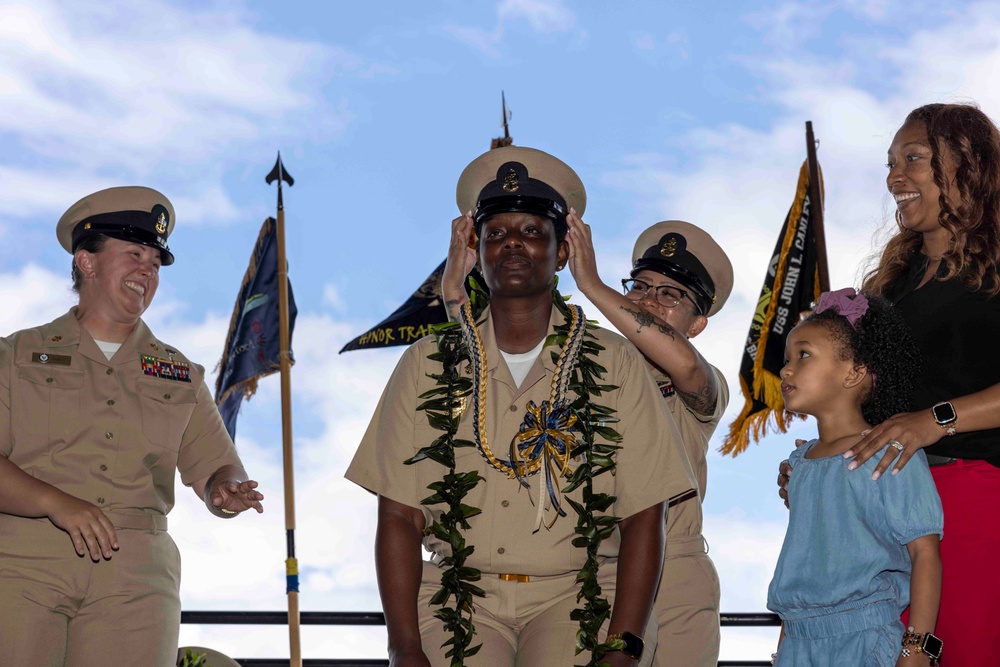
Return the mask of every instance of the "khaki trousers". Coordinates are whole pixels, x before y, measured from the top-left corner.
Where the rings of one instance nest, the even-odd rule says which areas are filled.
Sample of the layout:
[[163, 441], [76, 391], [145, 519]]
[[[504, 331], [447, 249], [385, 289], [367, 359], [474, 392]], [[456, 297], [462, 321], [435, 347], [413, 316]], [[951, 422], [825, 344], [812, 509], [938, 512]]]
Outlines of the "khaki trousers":
[[44, 519], [28, 519], [0, 514], [0, 663], [36, 667], [105, 667], [112, 664], [170, 667], [176, 664], [180, 617], [180, 559], [175, 544], [164, 530], [117, 529], [120, 547], [109, 560], [96, 563], [75, 553], [69, 536]]
[[654, 667], [716, 667], [720, 648], [720, 621], [719, 617], [720, 585], [717, 572], [705, 549], [705, 543], [702, 536], [679, 541], [669, 541], [658, 593], [654, 606], [658, 629], [657, 651], [654, 657]]
[[[475, 598], [475, 612], [472, 619], [477, 632], [472, 645], [483, 643], [477, 654], [466, 660], [467, 667], [568, 667], [586, 662], [590, 657], [574, 653], [579, 622], [570, 619], [570, 612], [577, 607], [575, 573], [553, 576], [531, 577], [529, 582], [502, 581], [496, 573], [484, 573], [477, 584], [486, 591], [486, 598]], [[435, 565], [425, 562], [417, 601], [423, 649], [433, 667], [450, 667], [450, 661], [443, 656], [447, 648], [439, 648], [451, 636], [445, 633], [441, 621], [433, 617], [434, 608], [429, 605], [430, 598], [440, 587], [441, 570]], [[602, 592], [613, 605], [617, 568], [613, 561], [600, 566], [599, 577]], [[644, 635], [645, 647], [640, 667], [651, 665], [656, 642], [655, 620], [652, 613]], [[599, 639], [603, 639], [608, 627], [606, 623]]]

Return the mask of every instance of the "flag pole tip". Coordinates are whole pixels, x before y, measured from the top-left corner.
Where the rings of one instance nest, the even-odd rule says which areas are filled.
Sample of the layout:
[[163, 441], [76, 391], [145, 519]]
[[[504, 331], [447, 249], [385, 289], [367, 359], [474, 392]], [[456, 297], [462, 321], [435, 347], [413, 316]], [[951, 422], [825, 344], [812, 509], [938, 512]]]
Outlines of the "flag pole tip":
[[290, 186], [294, 186], [294, 179], [284, 167], [280, 155], [280, 151], [278, 151], [277, 159], [273, 168], [266, 178], [266, 183], [269, 185], [277, 179], [279, 183], [280, 188], [280, 181], [284, 181]]

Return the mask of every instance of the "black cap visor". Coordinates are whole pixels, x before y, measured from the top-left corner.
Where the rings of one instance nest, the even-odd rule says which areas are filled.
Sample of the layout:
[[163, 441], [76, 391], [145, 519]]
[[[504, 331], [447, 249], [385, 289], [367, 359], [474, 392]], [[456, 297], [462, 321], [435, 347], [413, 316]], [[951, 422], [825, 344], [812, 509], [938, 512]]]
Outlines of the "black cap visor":
[[640, 271], [649, 270], [661, 274], [678, 282], [693, 294], [695, 303], [699, 310], [701, 315], [707, 315], [710, 310], [714, 300], [715, 290], [714, 284], [708, 276], [701, 277], [695, 272], [685, 268], [675, 263], [651, 258], [641, 258], [636, 261], [630, 275], [633, 279]]
[[77, 224], [73, 231], [72, 244], [74, 253], [84, 239], [98, 234], [155, 248], [160, 251], [162, 265], [167, 266], [174, 263], [174, 257], [167, 246], [166, 238], [146, 228], [149, 224], [150, 212], [130, 211], [93, 216], [86, 219]]

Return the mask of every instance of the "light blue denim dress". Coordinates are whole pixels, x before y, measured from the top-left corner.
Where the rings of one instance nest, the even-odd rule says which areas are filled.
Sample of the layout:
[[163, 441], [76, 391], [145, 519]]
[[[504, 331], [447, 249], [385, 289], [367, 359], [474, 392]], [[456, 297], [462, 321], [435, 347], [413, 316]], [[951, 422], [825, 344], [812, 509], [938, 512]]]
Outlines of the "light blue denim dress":
[[768, 592], [767, 607], [781, 616], [786, 633], [775, 664], [781, 667], [821, 667], [825, 666], [894, 667], [899, 656], [904, 628], [898, 617], [908, 605], [911, 564], [906, 543], [928, 534], [944, 535], [942, 506], [922, 450], [895, 476], [887, 472], [875, 482], [870, 479], [885, 449], [853, 472], [846, 469], [850, 460], [839, 456], [808, 460], [804, 455], [818, 441], [814, 440], [792, 451], [789, 460], [794, 470], [788, 487], [790, 510], [788, 529]]

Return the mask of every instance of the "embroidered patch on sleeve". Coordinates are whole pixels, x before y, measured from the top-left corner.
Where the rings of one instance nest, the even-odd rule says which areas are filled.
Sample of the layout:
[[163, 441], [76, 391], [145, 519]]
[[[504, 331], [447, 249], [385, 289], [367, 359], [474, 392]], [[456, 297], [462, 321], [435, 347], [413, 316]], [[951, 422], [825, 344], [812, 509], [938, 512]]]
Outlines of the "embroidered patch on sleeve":
[[191, 382], [190, 377], [190, 365], [186, 363], [168, 360], [146, 355], [141, 355], [141, 362], [142, 370], [145, 375], [171, 380], [185, 382]]

